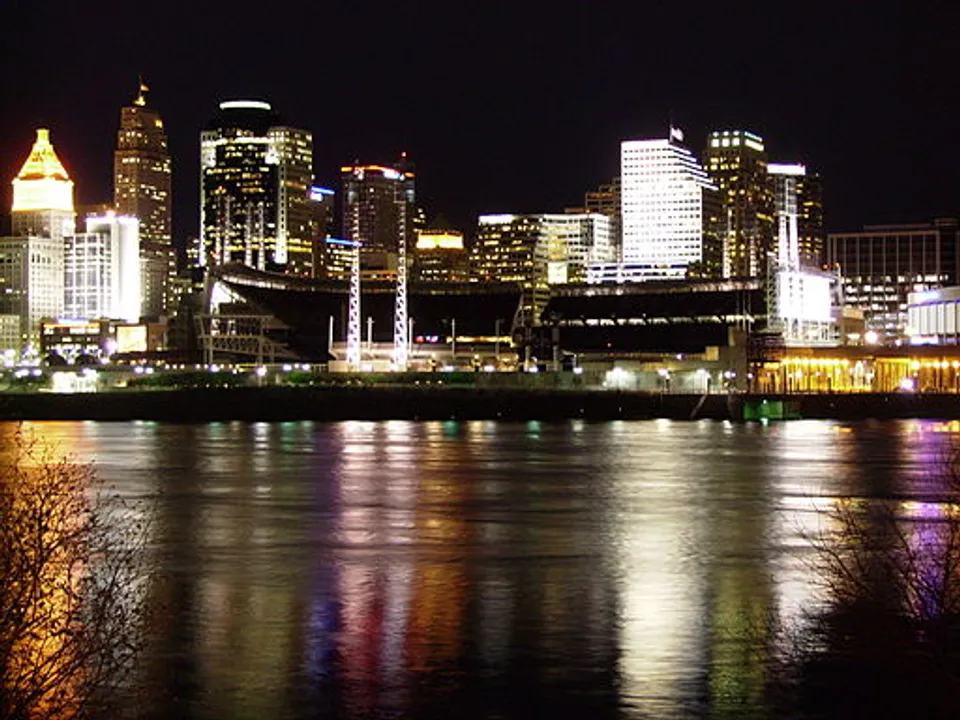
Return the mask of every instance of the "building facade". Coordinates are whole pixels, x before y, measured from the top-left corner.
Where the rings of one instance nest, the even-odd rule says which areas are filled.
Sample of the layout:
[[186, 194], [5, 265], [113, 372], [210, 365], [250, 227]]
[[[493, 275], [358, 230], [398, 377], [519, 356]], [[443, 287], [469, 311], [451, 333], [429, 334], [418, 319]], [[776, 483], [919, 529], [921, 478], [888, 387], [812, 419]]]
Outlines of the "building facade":
[[775, 249], [774, 204], [773, 194], [767, 171], [767, 155], [762, 138], [754, 133], [739, 130], [711, 132], [704, 155], [704, 165], [710, 178], [720, 190], [724, 214], [723, 277], [765, 277], [767, 254]]
[[382, 270], [396, 265], [396, 257], [402, 243], [407, 251], [412, 251], [414, 244], [414, 225], [416, 217], [415, 194], [415, 173], [403, 162], [397, 168], [377, 165], [354, 165], [341, 167], [343, 238], [361, 242], [361, 265], [364, 270]]
[[109, 319], [135, 323], [140, 320], [142, 307], [142, 292], [141, 255], [139, 243], [139, 223], [137, 218], [112, 215], [92, 216], [86, 219], [87, 232], [66, 237], [64, 262], [65, 272], [65, 290], [64, 313], [68, 318], [87, 320]]
[[820, 178], [803, 164], [769, 163], [767, 167], [769, 180], [774, 202], [774, 223], [775, 231], [779, 238], [779, 227], [784, 217], [784, 208], [788, 206], [796, 217], [797, 229], [797, 247], [799, 263], [803, 267], [820, 269], [824, 264], [824, 238], [822, 188]]
[[176, 272], [176, 257], [171, 238], [171, 163], [163, 121], [156, 110], [147, 105], [146, 96], [148, 88], [141, 83], [138, 95], [130, 106], [122, 108], [114, 160], [114, 207], [119, 216], [138, 218], [139, 224], [143, 300], [142, 311], [145, 316], [156, 317], [167, 313], [171, 281]]
[[201, 229], [199, 261], [201, 265], [239, 263], [252, 267], [302, 275], [312, 274], [313, 249], [310, 234], [311, 214], [309, 192], [312, 182], [312, 135], [307, 131], [287, 126], [267, 102], [249, 100], [220, 102], [218, 113], [201, 134]]
[[311, 254], [311, 276], [317, 278], [324, 278], [331, 277], [326, 262], [326, 240], [334, 236], [334, 214], [335, 192], [330, 189], [314, 185], [310, 190], [309, 197], [309, 205], [310, 219], [308, 236], [310, 240]]
[[655, 279], [706, 278], [718, 277], [721, 269], [721, 239], [718, 235], [719, 206], [715, 188], [691, 152], [680, 144], [678, 131], [672, 130], [669, 139], [623, 141], [621, 145], [621, 182], [622, 246], [618, 265], [594, 268], [595, 279], [625, 282]]
[[865, 226], [862, 231], [827, 234], [826, 259], [829, 267], [838, 267], [842, 275], [844, 304], [863, 310], [868, 331], [877, 333], [881, 341], [889, 343], [904, 339], [908, 323], [908, 296], [912, 293], [920, 293], [958, 284], [960, 256], [960, 228], [955, 218], [944, 218], [925, 224]]
[[10, 348], [18, 352], [39, 351], [39, 326], [41, 320], [59, 317], [64, 310], [64, 241], [56, 237], [15, 236], [0, 238], [0, 315], [15, 316], [19, 318], [18, 341], [16, 347]]
[[479, 218], [477, 238], [471, 253], [471, 277], [478, 282], [515, 283], [523, 289], [520, 324], [532, 325], [537, 323], [549, 297], [550, 285], [584, 281], [589, 265], [610, 262], [616, 253], [611, 239], [612, 223], [608, 216], [597, 214], [530, 214], [526, 215], [484, 215]]
[[417, 240], [414, 253], [413, 272], [413, 280], [420, 282], [451, 283], [468, 282], [470, 273], [468, 252], [464, 244], [463, 234], [455, 230], [443, 229], [421, 230], [417, 233]]
[[619, 258], [621, 253], [622, 238], [621, 227], [621, 180], [618, 176], [609, 183], [601, 184], [597, 189], [585, 193], [583, 206], [566, 208], [566, 212], [572, 214], [601, 214], [611, 218], [612, 226], [612, 242], [614, 246], [615, 257]]
[[51, 237], [60, 239], [75, 231], [74, 185], [57, 155], [50, 140], [49, 130], [41, 128], [37, 130], [36, 140], [26, 161], [13, 181], [13, 198], [11, 218], [12, 232], [15, 236]]

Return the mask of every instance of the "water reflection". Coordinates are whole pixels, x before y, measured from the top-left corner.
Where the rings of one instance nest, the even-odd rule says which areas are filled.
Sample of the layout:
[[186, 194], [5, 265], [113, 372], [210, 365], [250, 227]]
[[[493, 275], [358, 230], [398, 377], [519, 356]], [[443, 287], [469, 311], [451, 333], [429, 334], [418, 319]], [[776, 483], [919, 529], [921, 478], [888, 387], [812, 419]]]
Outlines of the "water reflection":
[[[808, 541], [829, 521], [823, 513], [843, 498], [935, 503], [922, 512], [946, 512], [927, 470], [958, 428], [936, 423], [794, 423], [753, 425], [707, 422], [517, 423], [449, 421], [175, 425], [154, 424], [39, 423], [36, 430], [79, 456], [95, 460], [102, 475], [133, 497], [160, 491], [151, 546], [163, 569], [150, 590], [170, 621], [157, 628], [143, 670], [151, 692], [147, 715], [155, 717], [313, 717], [321, 716], [508, 717], [555, 713], [616, 717], [763, 717], [768, 668], [763, 657], [772, 626], [801, 621], [801, 610], [828, 601], [810, 576]], [[914, 540], [933, 547], [935, 538], [921, 533]]]

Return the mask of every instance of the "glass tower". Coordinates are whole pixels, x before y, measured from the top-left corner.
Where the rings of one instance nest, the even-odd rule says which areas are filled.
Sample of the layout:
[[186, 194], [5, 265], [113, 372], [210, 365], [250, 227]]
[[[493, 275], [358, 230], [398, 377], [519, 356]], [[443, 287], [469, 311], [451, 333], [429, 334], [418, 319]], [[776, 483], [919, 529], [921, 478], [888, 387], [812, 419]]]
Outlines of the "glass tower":
[[313, 251], [311, 234], [312, 214], [309, 195], [312, 184], [312, 135], [308, 131], [287, 126], [266, 102], [250, 100], [220, 102], [218, 113], [201, 134], [201, 210], [200, 265], [239, 263], [255, 268], [308, 276], [312, 274]]

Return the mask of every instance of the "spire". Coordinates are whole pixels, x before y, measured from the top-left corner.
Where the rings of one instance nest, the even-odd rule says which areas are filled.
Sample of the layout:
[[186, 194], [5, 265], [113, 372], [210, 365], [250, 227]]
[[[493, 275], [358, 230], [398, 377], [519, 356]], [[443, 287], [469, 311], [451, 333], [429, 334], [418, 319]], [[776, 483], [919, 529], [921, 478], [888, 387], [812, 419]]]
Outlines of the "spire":
[[50, 140], [48, 128], [40, 128], [30, 154], [13, 182], [14, 191], [13, 210], [18, 211], [57, 209], [73, 211], [73, 184], [55, 152]]
[[139, 83], [138, 95], [134, 101], [134, 105], [142, 107], [146, 105], [146, 100], [145, 93], [149, 92], [149, 87], [144, 82], [142, 76], [138, 76], [138, 85]]

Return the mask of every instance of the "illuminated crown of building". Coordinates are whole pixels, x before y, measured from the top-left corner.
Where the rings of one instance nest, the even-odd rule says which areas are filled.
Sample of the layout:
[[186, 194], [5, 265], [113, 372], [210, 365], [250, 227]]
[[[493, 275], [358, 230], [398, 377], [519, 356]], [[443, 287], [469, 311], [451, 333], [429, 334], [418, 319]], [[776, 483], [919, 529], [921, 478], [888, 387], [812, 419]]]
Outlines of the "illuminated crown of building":
[[16, 212], [50, 210], [74, 211], [73, 194], [73, 184], [54, 150], [49, 138], [49, 130], [42, 128], [37, 130], [37, 136], [30, 154], [17, 176], [13, 181], [13, 201], [12, 210]]

